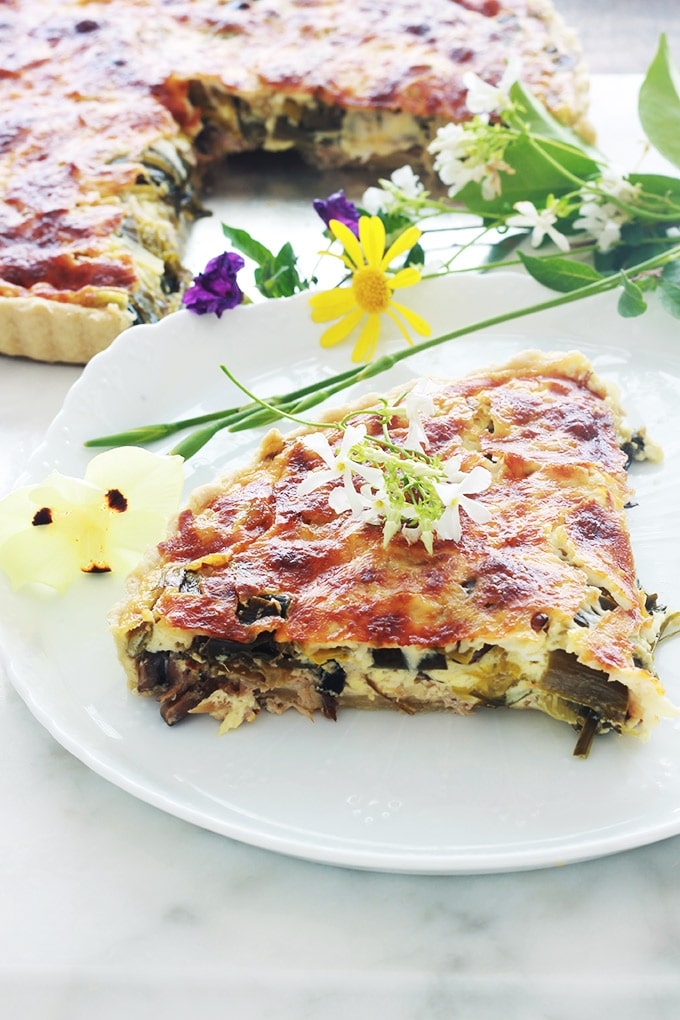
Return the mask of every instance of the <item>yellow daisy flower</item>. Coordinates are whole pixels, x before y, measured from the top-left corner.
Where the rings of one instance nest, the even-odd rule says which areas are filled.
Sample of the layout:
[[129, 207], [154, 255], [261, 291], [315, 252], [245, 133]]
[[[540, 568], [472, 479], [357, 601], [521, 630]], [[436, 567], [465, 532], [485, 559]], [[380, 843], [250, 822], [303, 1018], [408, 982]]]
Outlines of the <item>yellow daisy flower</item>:
[[412, 248], [422, 233], [415, 225], [408, 228], [385, 250], [386, 238], [384, 225], [379, 217], [362, 216], [359, 221], [359, 238], [344, 224], [337, 220], [330, 220], [329, 229], [343, 245], [345, 252], [340, 258], [353, 275], [349, 285], [313, 295], [310, 299], [313, 322], [323, 323], [340, 320], [325, 330], [320, 339], [322, 347], [330, 347], [347, 338], [357, 327], [362, 327], [352, 355], [352, 361], [367, 362], [374, 356], [379, 335], [381, 315], [386, 314], [397, 326], [408, 343], [412, 343], [407, 326], [422, 336], [430, 335], [430, 326], [421, 316], [393, 299], [394, 290], [414, 285], [421, 280], [421, 273], [414, 267], [406, 267], [390, 275], [386, 271], [392, 261]]

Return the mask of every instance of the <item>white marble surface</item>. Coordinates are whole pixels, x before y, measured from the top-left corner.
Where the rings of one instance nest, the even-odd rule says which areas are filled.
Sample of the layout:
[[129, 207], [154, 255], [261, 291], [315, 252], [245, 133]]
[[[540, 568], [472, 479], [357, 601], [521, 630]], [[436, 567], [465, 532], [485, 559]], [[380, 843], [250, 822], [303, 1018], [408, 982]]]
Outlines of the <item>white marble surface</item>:
[[[620, 1020], [671, 1020], [680, 1015], [680, 838], [588, 863], [556, 869], [502, 875], [434, 877], [375, 874], [306, 863], [235, 843], [168, 816], [108, 784], [68, 754], [37, 724], [3, 675], [0, 684], [0, 818], [0, 1017], [15, 1020], [138, 1020], [152, 1016], [301, 1020], [388, 1017], [392, 1020], [566, 1020], [613, 1016]], [[78, 369], [0, 359], [0, 493], [11, 486], [78, 373]], [[629, 128], [637, 83], [624, 77], [597, 79], [594, 88], [594, 111], [604, 148], [630, 167], [638, 136]]]

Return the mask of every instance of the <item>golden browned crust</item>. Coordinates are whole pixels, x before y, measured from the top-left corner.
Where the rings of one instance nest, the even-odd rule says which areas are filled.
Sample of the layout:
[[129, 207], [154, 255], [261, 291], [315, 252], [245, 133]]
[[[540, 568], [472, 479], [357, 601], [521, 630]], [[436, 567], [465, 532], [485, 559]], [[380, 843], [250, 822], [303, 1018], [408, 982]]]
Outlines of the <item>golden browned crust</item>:
[[92, 308], [31, 297], [8, 298], [0, 297], [0, 354], [29, 358], [45, 362], [86, 363], [96, 354], [108, 347], [115, 338], [132, 323], [132, 316], [127, 310], [114, 306], [103, 308]]
[[[436, 540], [432, 554], [398, 534], [385, 547], [380, 527], [330, 509], [328, 486], [301, 496], [300, 484], [321, 462], [305, 443], [304, 429], [286, 436], [271, 431], [254, 462], [224, 481], [197, 491], [168, 538], [130, 578], [127, 597], [111, 617], [119, 652], [134, 688], [158, 695], [169, 723], [190, 711], [209, 712], [231, 727], [261, 709], [334, 712], [338, 703], [370, 708], [387, 701], [406, 711], [436, 708], [464, 712], [482, 703], [535, 708], [578, 725], [591, 713], [597, 727], [644, 733], [665, 709], [662, 689], [653, 671], [652, 652], [663, 616], [638, 587], [625, 510], [631, 496], [625, 465], [631, 440], [617, 398], [580, 354], [550, 355], [528, 352], [506, 365], [459, 380], [429, 381], [436, 411], [423, 419], [431, 453], [443, 458], [461, 457], [464, 472], [483, 465], [492, 475], [491, 487], [476, 497], [492, 512], [488, 524], [465, 518], [460, 542]], [[397, 443], [405, 437], [406, 424], [390, 426]], [[327, 436], [339, 443], [337, 429]]]

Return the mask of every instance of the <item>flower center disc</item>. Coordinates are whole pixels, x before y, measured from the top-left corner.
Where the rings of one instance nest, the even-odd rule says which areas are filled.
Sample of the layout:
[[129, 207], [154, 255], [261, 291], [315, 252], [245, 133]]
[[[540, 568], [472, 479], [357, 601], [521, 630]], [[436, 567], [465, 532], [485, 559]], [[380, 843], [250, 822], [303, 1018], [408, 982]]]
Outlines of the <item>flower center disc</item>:
[[366, 267], [356, 271], [353, 277], [353, 290], [358, 305], [365, 311], [372, 313], [384, 312], [390, 305], [391, 292], [385, 274], [379, 270], [371, 267]]

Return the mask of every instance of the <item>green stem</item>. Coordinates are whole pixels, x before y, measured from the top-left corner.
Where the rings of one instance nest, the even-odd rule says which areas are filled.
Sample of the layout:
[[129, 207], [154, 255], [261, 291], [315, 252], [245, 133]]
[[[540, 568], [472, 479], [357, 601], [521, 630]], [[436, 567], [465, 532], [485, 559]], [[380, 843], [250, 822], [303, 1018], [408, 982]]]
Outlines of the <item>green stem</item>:
[[[668, 251], [658, 254], [631, 267], [573, 290], [534, 304], [498, 314], [453, 330], [381, 357], [367, 364], [353, 367], [328, 378], [265, 401], [260, 400], [238, 383], [227, 369], [222, 369], [240, 388], [253, 397], [253, 403], [183, 421], [133, 430], [107, 437], [87, 441], [86, 446], [121, 445], [132, 442], [152, 441], [193, 425], [196, 421], [208, 427], [196, 429], [172, 450], [188, 459], [221, 430], [242, 431], [271, 423], [285, 416], [299, 422], [301, 412], [319, 404], [352, 385], [378, 376], [410, 357], [464, 336], [613, 290], [627, 279], [651, 272], [680, 257], [680, 244]], [[149, 433], [153, 438], [144, 440], [130, 438]]]
[[[579, 190], [585, 189], [604, 198], [609, 202], [637, 219], [653, 223], [677, 223], [680, 210], [677, 206], [673, 205], [674, 212], [665, 214], [651, 210], [640, 204], [631, 204], [606, 192], [598, 187], [594, 182], [588, 182], [583, 180], [569, 171], [556, 160], [545, 148], [535, 136], [527, 133], [527, 139], [532, 147], [556, 170], [566, 179], [579, 188]], [[644, 199], [652, 205], [658, 198], [654, 195], [643, 193], [639, 198]], [[665, 204], [668, 208], [668, 200], [666, 199]]]

